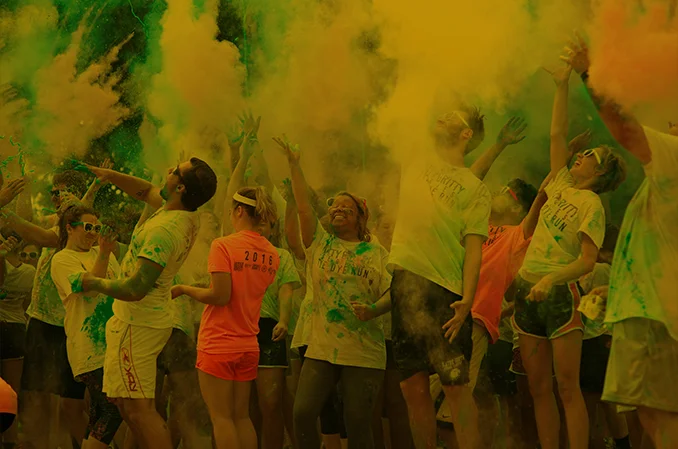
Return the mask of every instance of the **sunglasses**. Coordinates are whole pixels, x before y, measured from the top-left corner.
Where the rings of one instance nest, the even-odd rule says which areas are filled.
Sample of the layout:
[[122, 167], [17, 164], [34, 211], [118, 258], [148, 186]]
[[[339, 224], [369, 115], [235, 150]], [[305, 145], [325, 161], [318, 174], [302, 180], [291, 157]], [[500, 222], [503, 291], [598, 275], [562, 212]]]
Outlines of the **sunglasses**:
[[103, 225], [86, 222], [74, 222], [69, 224], [71, 224], [71, 226], [78, 226], [82, 225], [85, 231], [87, 232], [91, 232], [97, 234], [101, 233], [102, 226]]
[[501, 189], [500, 193], [503, 194], [509, 193], [516, 202], [518, 202], [518, 199], [516, 194], [510, 187], [506, 186], [505, 186]]
[[452, 112], [462, 121], [467, 128], [471, 128], [468, 122], [464, 118], [461, 114], [460, 112], [456, 111]]
[[29, 253], [25, 252], [21, 252], [20, 255], [20, 257], [25, 259], [28, 258], [33, 259], [37, 259], [38, 257], [38, 253], [36, 252], [31, 252]]
[[589, 157], [593, 155], [596, 159], [599, 165], [602, 164], [602, 160], [600, 156], [595, 149], [588, 149], [581, 153], [583, 157]]

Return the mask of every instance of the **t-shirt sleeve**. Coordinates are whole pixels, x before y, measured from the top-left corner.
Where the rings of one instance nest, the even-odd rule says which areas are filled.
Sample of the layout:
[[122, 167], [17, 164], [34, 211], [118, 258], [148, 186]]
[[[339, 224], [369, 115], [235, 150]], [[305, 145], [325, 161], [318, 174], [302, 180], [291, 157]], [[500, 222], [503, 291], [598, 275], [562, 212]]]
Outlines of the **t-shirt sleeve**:
[[678, 184], [678, 137], [656, 131], [648, 127], [644, 127], [645, 134], [652, 154], [652, 161], [645, 166], [646, 176], [656, 178], [656, 185], [663, 189], [675, 189]]
[[566, 188], [574, 186], [575, 182], [567, 166], [564, 166], [556, 175], [547, 186], [545, 189], [546, 193], [549, 198], [554, 195]]
[[307, 260], [312, 258], [312, 256], [315, 250], [322, 241], [327, 238], [328, 234], [318, 219], [316, 226], [316, 229], [313, 241], [311, 245], [305, 250]]
[[73, 293], [73, 287], [77, 282], [80, 276], [87, 270], [79, 259], [68, 253], [60, 252], [54, 256], [51, 265], [51, 275], [60, 297], [62, 301]]
[[170, 232], [162, 227], [158, 226], [149, 230], [145, 237], [143, 246], [139, 250], [137, 254], [137, 258], [145, 258], [165, 268], [170, 261], [175, 257], [177, 243]]
[[35, 276], [36, 272], [35, 268], [31, 265], [27, 264], [23, 264], [17, 269], [20, 270], [18, 278], [15, 287], [17, 291], [22, 292], [29, 292], [32, 290]]
[[387, 290], [390, 288], [392, 279], [392, 272], [388, 269], [389, 253], [385, 248], [381, 247], [381, 265], [380, 286], [379, 295], [383, 294]]
[[481, 184], [469, 206], [464, 212], [464, 218], [465, 224], [462, 233], [462, 238], [470, 234], [480, 235], [487, 238], [489, 230], [489, 218], [491, 210], [491, 197], [489, 191], [485, 185]]
[[232, 273], [231, 259], [227, 244], [222, 240], [216, 240], [212, 243], [208, 258], [208, 273]]
[[301, 283], [299, 275], [295, 267], [292, 257], [289, 252], [283, 250], [280, 254], [280, 262], [277, 274], [279, 276], [279, 280], [278, 285], [293, 284], [294, 289], [301, 287]]
[[581, 222], [578, 230], [578, 234], [582, 233], [588, 235], [593, 241], [597, 248], [601, 247], [603, 242], [606, 228], [604, 207], [598, 198], [596, 196], [594, 204], [593, 200], [591, 204], [585, 211], [585, 214]]

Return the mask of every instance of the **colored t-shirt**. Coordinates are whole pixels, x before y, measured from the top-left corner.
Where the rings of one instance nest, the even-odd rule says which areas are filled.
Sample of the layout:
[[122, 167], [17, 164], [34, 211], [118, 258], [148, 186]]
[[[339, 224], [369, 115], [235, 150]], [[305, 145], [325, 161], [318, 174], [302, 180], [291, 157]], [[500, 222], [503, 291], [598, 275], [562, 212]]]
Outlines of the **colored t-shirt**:
[[580, 258], [582, 234], [587, 234], [599, 249], [602, 244], [605, 232], [605, 212], [599, 196], [591, 191], [574, 188], [575, 182], [567, 167], [563, 167], [546, 188], [548, 199], [542, 208], [536, 228], [519, 275], [529, 282], [536, 283], [543, 277], [568, 265]]
[[678, 303], [676, 291], [676, 282], [678, 267], [678, 137], [659, 132], [645, 126], [644, 130], [652, 155], [652, 161], [644, 166], [645, 178], [627, 208], [620, 231], [612, 266], [606, 316], [606, 322], [614, 323], [631, 318], [643, 318], [655, 320], [665, 324], [671, 337], [678, 341]]
[[[172, 316], [173, 328], [178, 329], [185, 333], [190, 339], [195, 340], [195, 331], [193, 311], [193, 299], [186, 295], [182, 295], [172, 300], [169, 305]], [[176, 275], [174, 281], [174, 285], [184, 284], [185, 285], [192, 285], [193, 283], [190, 279], [182, 277], [180, 273]]]
[[267, 289], [264, 296], [261, 307], [261, 318], [270, 318], [279, 321], [279, 306], [278, 295], [280, 287], [286, 284], [292, 284], [294, 289], [300, 287], [301, 283], [291, 254], [286, 250], [280, 248], [276, 248], [279, 256], [280, 263], [273, 282]]
[[231, 273], [231, 293], [230, 302], [225, 306], [207, 305], [202, 316], [198, 342], [198, 350], [210, 354], [221, 354], [258, 351], [257, 335], [259, 331], [258, 323], [263, 299], [266, 289], [273, 283], [280, 261], [276, 248], [264, 237], [254, 231], [243, 231], [213, 240], [207, 267], [210, 273]]
[[17, 415], [18, 403], [18, 398], [17, 394], [11, 387], [8, 383], [6, 383], [0, 376], [0, 413], [4, 413], [13, 415]]
[[351, 302], [355, 301], [370, 304], [375, 303], [390, 286], [391, 276], [387, 270], [388, 253], [381, 245], [369, 242], [350, 242], [342, 240], [318, 226], [313, 242], [306, 252], [311, 276], [308, 282], [313, 284], [313, 294], [309, 301], [310, 313], [310, 327], [306, 357], [313, 359], [322, 360], [338, 365], [385, 369], [386, 363], [385, 343], [382, 320], [378, 319], [364, 322], [359, 320], [352, 311]]
[[175, 210], [169, 211], [161, 208], [148, 219], [137, 227], [132, 236], [128, 251], [121, 263], [121, 277], [128, 278], [136, 271], [139, 258], [146, 259], [161, 266], [163, 270], [155, 284], [142, 300], [135, 302], [115, 300], [113, 307], [114, 315], [124, 323], [160, 329], [173, 328], [172, 310], [169, 304], [171, 300], [171, 289], [175, 277], [193, 245], [199, 228], [199, 216], [197, 212]]
[[4, 322], [26, 324], [26, 318], [24, 308], [24, 304], [26, 300], [30, 295], [32, 290], [36, 271], [32, 265], [23, 263], [16, 267], [5, 260], [5, 276], [4, 283], [0, 288], [4, 296], [0, 301], [0, 321]]
[[482, 250], [482, 261], [476, 293], [472, 308], [472, 318], [481, 320], [494, 342], [499, 338], [499, 325], [502, 301], [504, 295], [516, 276], [524, 260], [531, 239], [524, 239], [524, 233], [522, 224], [517, 226], [489, 226], [489, 237], [484, 243]]
[[292, 310], [288, 327], [288, 335], [295, 335], [300, 313], [301, 305], [306, 295], [306, 291], [307, 287], [305, 269], [305, 260], [300, 260], [293, 256], [293, 260], [301, 283], [300, 287], [294, 290], [292, 298]]
[[[586, 294], [590, 293], [594, 288], [609, 285], [609, 281], [611, 269], [610, 264], [596, 263], [593, 271], [583, 276], [579, 279], [579, 284], [584, 292]], [[608, 330], [605, 326], [584, 316], [582, 316], [585, 326], [583, 339], [585, 340], [595, 338], [606, 333]]]
[[[103, 367], [106, 349], [106, 323], [113, 314], [112, 308], [113, 299], [105, 295], [93, 292], [89, 293], [74, 293], [73, 289], [81, 280], [82, 274], [93, 271], [99, 252], [99, 247], [93, 247], [89, 252], [79, 252], [67, 249], [57, 252], [52, 260], [51, 274], [66, 311], [64, 326], [66, 337], [68, 359], [74, 376], [90, 372]], [[106, 274], [106, 279], [116, 279], [120, 271], [120, 267], [115, 257], [111, 253]]]
[[[37, 265], [35, 278], [31, 296], [31, 301], [26, 313], [31, 317], [51, 325], [64, 327], [65, 310], [51, 276], [51, 265], [52, 259], [58, 249], [55, 248], [43, 248]], [[59, 234], [59, 226], [49, 229], [58, 236]]]
[[307, 259], [304, 264], [305, 277], [306, 281], [306, 287], [305, 294], [299, 306], [298, 319], [297, 319], [291, 347], [296, 348], [308, 346], [310, 340], [310, 336], [312, 328], [312, 323], [311, 321], [314, 307], [313, 300], [313, 284], [311, 281], [311, 265]]
[[473, 234], [488, 237], [488, 222], [491, 206], [491, 197], [487, 188], [468, 168], [452, 166], [433, 153], [402, 167], [399, 209], [392, 244], [389, 263], [403, 268], [427, 279], [456, 294], [462, 295], [462, 276], [465, 253], [462, 241], [466, 235]]

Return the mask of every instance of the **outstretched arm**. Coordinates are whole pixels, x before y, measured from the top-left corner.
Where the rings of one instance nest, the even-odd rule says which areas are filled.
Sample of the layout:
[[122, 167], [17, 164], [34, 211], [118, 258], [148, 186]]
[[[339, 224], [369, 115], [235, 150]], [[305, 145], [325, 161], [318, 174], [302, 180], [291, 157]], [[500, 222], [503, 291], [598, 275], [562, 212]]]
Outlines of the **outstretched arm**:
[[177, 285], [172, 288], [172, 299], [182, 295], [186, 295], [199, 302], [209, 305], [224, 306], [229, 304], [231, 299], [231, 274], [224, 272], [211, 273], [211, 280], [210, 287], [206, 288], [184, 285]]
[[555, 176], [562, 168], [567, 166], [570, 158], [568, 148], [567, 138], [568, 128], [568, 106], [569, 80], [571, 72], [571, 68], [567, 66], [551, 73], [555, 82], [557, 87], [553, 106], [550, 136], [550, 157], [551, 173]]
[[102, 184], [108, 182], [112, 183], [130, 196], [136, 199], [147, 203], [156, 209], [162, 207], [163, 200], [160, 194], [160, 188], [154, 186], [149, 182], [143, 179], [129, 175], [124, 174], [113, 170], [96, 167], [87, 165], [87, 167], [98, 179]]
[[137, 266], [135, 272], [131, 276], [124, 279], [110, 280], [96, 277], [90, 273], [86, 273], [83, 277], [83, 292], [95, 291], [112, 297], [119, 300], [133, 302], [139, 301], [144, 298], [153, 287], [161, 274], [164, 268], [160, 265], [147, 259], [139, 257], [137, 262]]
[[59, 247], [59, 237], [55, 232], [49, 229], [45, 229], [25, 220], [12, 212], [10, 212], [2, 215], [7, 225], [11, 227], [24, 241], [41, 247], [54, 248]]
[[293, 255], [299, 260], [305, 260], [305, 254], [301, 239], [299, 219], [298, 216], [298, 212], [291, 185], [287, 183], [290, 180], [285, 180], [283, 190], [284, 197], [286, 201], [285, 219], [284, 220], [285, 234], [288, 246]]
[[493, 164], [506, 147], [521, 142], [526, 136], [521, 135], [526, 130], [527, 125], [523, 119], [518, 117], [511, 117], [498, 134], [495, 144], [483, 153], [472, 165], [470, 169], [479, 179], [483, 180], [486, 175]]

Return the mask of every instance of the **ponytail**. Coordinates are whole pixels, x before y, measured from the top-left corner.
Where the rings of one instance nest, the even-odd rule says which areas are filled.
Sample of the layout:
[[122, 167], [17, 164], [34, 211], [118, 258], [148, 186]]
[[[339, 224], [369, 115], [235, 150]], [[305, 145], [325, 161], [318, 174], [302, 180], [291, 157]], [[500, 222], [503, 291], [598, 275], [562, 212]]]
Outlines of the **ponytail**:
[[240, 206], [257, 225], [264, 223], [268, 223], [273, 227], [278, 219], [277, 210], [276, 206], [271, 197], [262, 186], [255, 187], [245, 187], [238, 190], [233, 198], [233, 208]]

